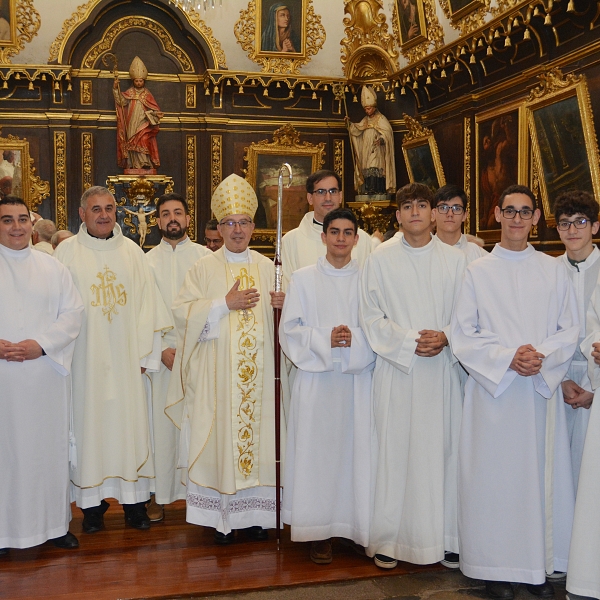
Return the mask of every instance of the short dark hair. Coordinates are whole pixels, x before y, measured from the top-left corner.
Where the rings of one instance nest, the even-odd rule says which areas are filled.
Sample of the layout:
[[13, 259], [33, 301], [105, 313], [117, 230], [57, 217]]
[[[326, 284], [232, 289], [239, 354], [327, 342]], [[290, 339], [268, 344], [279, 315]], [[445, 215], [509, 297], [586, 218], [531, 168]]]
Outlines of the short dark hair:
[[326, 214], [323, 223], [323, 232], [326, 233], [332, 221], [338, 219], [344, 219], [349, 221], [353, 223], [355, 235], [357, 233], [358, 227], [358, 222], [356, 217], [353, 211], [348, 208], [341, 207], [336, 209], [335, 209]]
[[447, 184], [438, 189], [434, 196], [434, 202], [433, 206], [435, 207], [442, 202], [447, 202], [457, 197], [461, 199], [464, 208], [466, 209], [468, 201], [465, 191], [455, 184]]
[[0, 206], [9, 205], [24, 205], [29, 213], [29, 208], [26, 203], [22, 198], [16, 196], [8, 195], [0, 199]]
[[419, 183], [409, 183], [396, 191], [396, 200], [398, 208], [406, 202], [420, 199], [425, 200], [430, 204], [431, 208], [435, 208], [434, 201], [433, 191], [426, 185]]
[[554, 207], [554, 215], [557, 222], [562, 215], [572, 216], [579, 213], [585, 215], [592, 223], [599, 220], [598, 216], [600, 211], [600, 207], [598, 203], [590, 193], [580, 190], [573, 190], [562, 193], [556, 200]]
[[523, 194], [529, 197], [532, 202], [532, 207], [534, 211], [537, 207], [536, 199], [533, 193], [527, 186], [515, 184], [508, 187], [502, 192], [499, 198], [498, 203], [498, 207], [502, 209], [504, 200], [508, 195], [517, 194]]
[[165, 202], [172, 201], [179, 201], [183, 205], [186, 216], [189, 214], [189, 209], [186, 201], [182, 195], [176, 193], [162, 194], [158, 199], [155, 207], [157, 216], [160, 216], [160, 209]]
[[217, 226], [219, 225], [217, 219], [211, 219], [206, 223], [205, 227], [205, 231], [208, 230], [210, 231], [217, 230]]
[[307, 178], [306, 185], [306, 191], [311, 194], [314, 193], [315, 185], [325, 178], [330, 177], [335, 177], [337, 183], [340, 190], [342, 189], [342, 181], [340, 177], [336, 172], [329, 170], [320, 170], [313, 173]]

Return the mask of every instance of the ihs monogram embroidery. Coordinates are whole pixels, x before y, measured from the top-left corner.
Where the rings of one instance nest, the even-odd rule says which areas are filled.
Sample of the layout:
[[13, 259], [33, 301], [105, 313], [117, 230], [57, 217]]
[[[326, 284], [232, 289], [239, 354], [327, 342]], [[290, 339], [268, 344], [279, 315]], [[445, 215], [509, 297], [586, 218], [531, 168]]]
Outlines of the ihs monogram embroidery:
[[117, 310], [117, 305], [125, 306], [127, 301], [127, 294], [122, 284], [114, 284], [116, 278], [116, 274], [110, 270], [108, 266], [104, 266], [104, 272], [98, 272], [97, 277], [102, 282], [98, 285], [91, 285], [89, 289], [96, 295], [96, 299], [90, 303], [93, 307], [101, 306], [103, 315], [107, 315], [110, 324], [112, 321], [112, 316], [119, 314]]

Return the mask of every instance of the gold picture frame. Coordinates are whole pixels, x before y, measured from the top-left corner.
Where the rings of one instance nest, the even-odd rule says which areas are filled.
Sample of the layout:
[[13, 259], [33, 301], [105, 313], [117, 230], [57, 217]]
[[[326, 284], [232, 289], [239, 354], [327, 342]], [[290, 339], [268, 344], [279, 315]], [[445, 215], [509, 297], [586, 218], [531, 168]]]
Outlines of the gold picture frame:
[[300, 142], [300, 135], [291, 124], [287, 124], [274, 132], [272, 142], [266, 140], [254, 142], [244, 149], [247, 168], [243, 170], [246, 179], [256, 191], [259, 205], [255, 219], [256, 228], [254, 235], [256, 239], [266, 240], [275, 239], [276, 231], [277, 190], [278, 170], [285, 161], [292, 166], [293, 172], [292, 186], [284, 189], [283, 220], [283, 231], [285, 232], [298, 226], [302, 218], [308, 210], [305, 185], [307, 176], [323, 167], [324, 162], [325, 144], [322, 142], [316, 145], [309, 142]]
[[16, 52], [20, 51], [17, 38], [17, 0], [0, 0], [0, 47], [5, 48], [14, 48]]
[[553, 227], [556, 223], [553, 213], [554, 200], [563, 192], [574, 189], [587, 191], [596, 197], [600, 197], [600, 169], [598, 148], [589, 93], [585, 76], [572, 74], [564, 75], [557, 68], [540, 76], [540, 84], [531, 91], [526, 104], [527, 120], [531, 137], [533, 157], [537, 168], [539, 189], [542, 207], [547, 225]]
[[427, 24], [424, 7], [424, 0], [394, 0], [394, 6], [393, 17], [396, 21], [396, 30], [398, 33], [398, 42], [400, 47], [403, 52], [423, 42], [428, 40], [427, 29]]
[[9, 135], [5, 137], [0, 137], [0, 194], [5, 195], [16, 195], [24, 200], [30, 210], [35, 212], [40, 203], [50, 194], [50, 184], [35, 174], [34, 160], [30, 157], [29, 148], [29, 142], [25, 139], [21, 139], [16, 136]]
[[529, 146], [526, 114], [523, 100], [475, 115], [475, 195], [474, 202], [475, 208], [476, 234], [488, 242], [500, 241], [500, 225], [495, 219], [495, 209], [500, 195], [508, 186], [516, 184], [527, 185], [529, 176], [528, 169]]
[[405, 113], [403, 117], [409, 131], [403, 136], [402, 149], [409, 177], [410, 183], [421, 183], [427, 185], [434, 193], [446, 183], [445, 177], [435, 137], [431, 129], [423, 126], [417, 121]]
[[485, 6], [485, 3], [481, 0], [448, 0], [448, 3], [451, 21], [454, 23], [469, 14]]

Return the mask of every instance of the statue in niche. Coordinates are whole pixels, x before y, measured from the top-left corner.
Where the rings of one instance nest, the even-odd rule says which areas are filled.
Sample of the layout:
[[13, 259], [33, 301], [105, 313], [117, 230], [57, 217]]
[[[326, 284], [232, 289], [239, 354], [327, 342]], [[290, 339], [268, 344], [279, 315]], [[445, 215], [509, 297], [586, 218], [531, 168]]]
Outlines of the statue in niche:
[[132, 61], [129, 71], [133, 84], [127, 91], [121, 92], [119, 85], [118, 75], [115, 68], [115, 79], [113, 89], [116, 107], [117, 121], [117, 158], [119, 166], [125, 169], [125, 173], [144, 174], [156, 174], [156, 168], [160, 165], [160, 161], [156, 137], [159, 131], [159, 120], [164, 116], [150, 91], [145, 86], [145, 82], [148, 72], [142, 60], [136, 56]]
[[355, 188], [358, 194], [372, 196], [378, 196], [396, 193], [396, 184], [394, 144], [392, 127], [386, 117], [377, 110], [377, 96], [371, 87], [363, 86], [361, 94], [361, 103], [367, 115], [357, 124], [350, 122], [349, 118], [345, 117], [353, 150]]

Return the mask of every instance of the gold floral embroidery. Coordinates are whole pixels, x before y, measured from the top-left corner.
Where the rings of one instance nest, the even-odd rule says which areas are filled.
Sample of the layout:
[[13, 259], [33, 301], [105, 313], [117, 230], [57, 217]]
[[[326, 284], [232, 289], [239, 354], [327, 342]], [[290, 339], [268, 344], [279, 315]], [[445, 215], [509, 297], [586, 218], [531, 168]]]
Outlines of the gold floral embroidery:
[[97, 272], [97, 277], [100, 281], [99, 285], [94, 284], [89, 287], [94, 295], [96, 300], [92, 300], [91, 305], [95, 307], [101, 306], [103, 315], [107, 316], [109, 323], [111, 323], [113, 315], [119, 314], [116, 305], [125, 306], [127, 301], [127, 294], [122, 284], [115, 284], [116, 278], [116, 274], [110, 270], [108, 266], [104, 266], [104, 271]]

